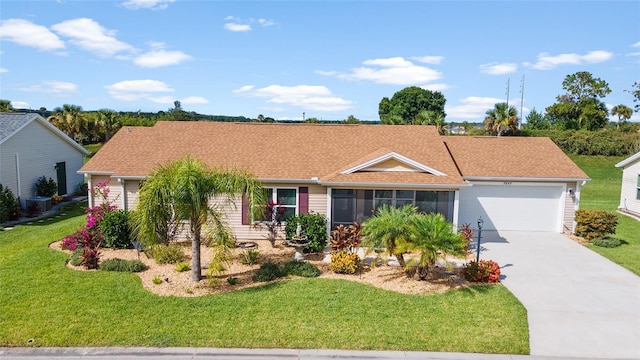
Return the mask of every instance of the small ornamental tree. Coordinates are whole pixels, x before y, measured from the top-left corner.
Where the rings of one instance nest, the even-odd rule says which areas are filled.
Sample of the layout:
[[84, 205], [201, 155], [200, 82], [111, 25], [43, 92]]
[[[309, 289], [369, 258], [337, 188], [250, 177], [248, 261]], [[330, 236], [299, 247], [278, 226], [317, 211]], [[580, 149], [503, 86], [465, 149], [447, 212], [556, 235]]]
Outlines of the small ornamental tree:
[[46, 178], [45, 176], [41, 176], [36, 182], [35, 186], [36, 190], [36, 196], [51, 197], [57, 193], [57, 183], [51, 178]]

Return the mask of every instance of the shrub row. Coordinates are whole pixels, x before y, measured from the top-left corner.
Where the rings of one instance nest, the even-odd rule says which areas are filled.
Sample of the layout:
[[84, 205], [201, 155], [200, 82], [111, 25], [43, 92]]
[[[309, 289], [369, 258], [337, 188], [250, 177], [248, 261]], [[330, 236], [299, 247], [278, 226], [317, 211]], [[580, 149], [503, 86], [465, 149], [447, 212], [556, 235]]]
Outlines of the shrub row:
[[600, 131], [572, 130], [523, 130], [520, 135], [527, 136], [543, 136], [548, 137], [562, 149], [568, 153], [579, 155], [627, 156], [635, 153], [640, 150], [640, 133], [634, 132], [622, 132], [615, 129], [605, 129]]
[[146, 270], [146, 265], [139, 260], [127, 260], [116, 258], [102, 261], [99, 266], [100, 270], [106, 271], [125, 272], [140, 272]]
[[303, 262], [293, 260], [288, 262], [281, 268], [275, 263], [271, 262], [267, 262], [261, 265], [260, 269], [255, 274], [252, 279], [255, 282], [263, 282], [272, 281], [278, 278], [290, 275], [305, 277], [316, 277], [320, 275], [320, 270], [314, 265], [307, 262]]

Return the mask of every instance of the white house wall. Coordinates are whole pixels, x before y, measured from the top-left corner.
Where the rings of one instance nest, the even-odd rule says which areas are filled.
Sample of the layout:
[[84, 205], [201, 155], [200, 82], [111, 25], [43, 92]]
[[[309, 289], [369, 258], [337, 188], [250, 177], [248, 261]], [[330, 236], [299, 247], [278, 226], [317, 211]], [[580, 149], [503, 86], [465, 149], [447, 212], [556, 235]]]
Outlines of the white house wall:
[[[35, 196], [35, 183], [39, 177], [44, 176], [57, 180], [55, 165], [59, 162], [65, 162], [66, 172], [67, 193], [71, 194], [75, 192], [78, 185], [84, 182], [84, 176], [76, 172], [83, 166], [84, 155], [71, 145], [37, 121], [32, 121], [0, 145], [0, 182], [4, 185], [9, 187], [15, 196], [20, 196], [23, 207], [28, 198]], [[15, 166], [19, 163], [19, 169]], [[18, 180], [20, 184], [18, 192]], [[18, 158], [16, 163], [16, 153]]]
[[640, 200], [637, 200], [637, 187], [638, 177], [640, 174], [640, 160], [637, 160], [636, 162], [627, 166], [623, 170], [621, 192], [620, 204], [619, 208], [624, 211], [630, 211], [636, 214], [640, 214]]

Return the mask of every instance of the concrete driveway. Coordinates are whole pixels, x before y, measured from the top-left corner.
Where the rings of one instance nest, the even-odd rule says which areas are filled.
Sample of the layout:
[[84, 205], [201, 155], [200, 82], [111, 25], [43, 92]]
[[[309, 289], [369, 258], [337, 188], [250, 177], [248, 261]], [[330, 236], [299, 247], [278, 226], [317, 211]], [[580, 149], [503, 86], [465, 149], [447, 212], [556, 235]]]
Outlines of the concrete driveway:
[[531, 355], [544, 356], [558, 356], [584, 358], [607, 358], [640, 359], [640, 277], [566, 237], [561, 234], [541, 232], [507, 232], [483, 231], [480, 258], [496, 260], [502, 268], [503, 284], [527, 307]]

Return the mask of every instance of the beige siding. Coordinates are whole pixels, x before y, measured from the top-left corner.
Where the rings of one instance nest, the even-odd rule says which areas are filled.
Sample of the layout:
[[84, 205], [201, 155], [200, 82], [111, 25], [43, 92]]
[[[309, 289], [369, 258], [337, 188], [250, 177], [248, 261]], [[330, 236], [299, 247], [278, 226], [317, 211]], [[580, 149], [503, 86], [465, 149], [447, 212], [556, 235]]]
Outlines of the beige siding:
[[[576, 207], [578, 203], [576, 196], [578, 188], [577, 183], [567, 183], [566, 186], [567, 192], [565, 195], [565, 199], [563, 217], [563, 233], [573, 233], [575, 229], [574, 220]], [[573, 189], [573, 195], [569, 194], [569, 189]]]
[[640, 175], [640, 160], [639, 160], [623, 169], [622, 183], [621, 190], [620, 209], [633, 212], [640, 215], [640, 200], [637, 199], [638, 176]]
[[140, 185], [140, 181], [136, 180], [126, 180], [125, 185], [126, 207], [127, 210], [134, 210], [137, 206], [138, 192]]
[[[83, 175], [76, 173], [83, 164], [84, 155], [71, 145], [38, 121], [32, 121], [28, 125], [6, 140], [0, 147], [0, 182], [11, 189], [15, 196], [20, 196], [24, 206], [25, 200], [35, 195], [35, 183], [39, 177], [44, 176], [58, 181], [55, 166], [57, 162], [65, 162], [66, 172], [67, 193], [71, 194], [75, 192], [77, 185], [85, 181]], [[15, 164], [19, 161], [19, 171]]]
[[[94, 188], [99, 183], [103, 182], [107, 182], [107, 188], [109, 189], [109, 193], [106, 200], [110, 202], [111, 204], [116, 205], [118, 209], [122, 209], [122, 184], [115, 179], [109, 176], [99, 175], [91, 175], [91, 187]], [[98, 195], [93, 198], [92, 206], [97, 206], [105, 202], [105, 200], [99, 194], [95, 194]]]

